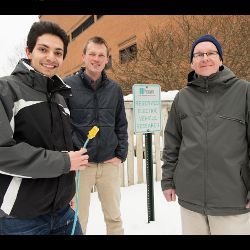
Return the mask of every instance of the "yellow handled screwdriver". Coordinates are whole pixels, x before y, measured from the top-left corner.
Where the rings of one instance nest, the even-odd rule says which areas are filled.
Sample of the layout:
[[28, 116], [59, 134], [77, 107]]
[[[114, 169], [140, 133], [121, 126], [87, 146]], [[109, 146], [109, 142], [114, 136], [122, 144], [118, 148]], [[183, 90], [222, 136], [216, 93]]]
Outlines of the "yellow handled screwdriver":
[[[80, 170], [77, 170], [76, 183], [76, 207], [74, 219], [71, 235], [74, 235], [77, 219], [78, 213], [79, 194], [79, 190], [80, 174]], [[98, 133], [99, 129], [97, 126], [94, 126], [89, 132], [87, 136], [87, 140], [85, 142], [83, 146], [83, 148], [86, 148], [88, 143], [90, 139], [93, 139], [96, 135]]]

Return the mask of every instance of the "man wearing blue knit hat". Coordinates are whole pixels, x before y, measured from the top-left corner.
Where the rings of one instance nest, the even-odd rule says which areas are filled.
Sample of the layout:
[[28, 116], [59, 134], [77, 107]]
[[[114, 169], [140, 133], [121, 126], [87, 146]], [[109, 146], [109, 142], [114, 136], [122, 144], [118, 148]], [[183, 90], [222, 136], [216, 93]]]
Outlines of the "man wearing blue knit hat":
[[182, 228], [183, 234], [250, 234], [250, 152], [249, 148], [250, 134], [250, 82], [237, 78], [233, 72], [223, 64], [223, 55], [221, 46], [217, 39], [210, 35], [203, 35], [193, 42], [191, 50], [190, 61], [193, 71], [189, 73], [187, 86], [178, 92], [173, 102], [165, 130], [162, 173], [162, 190], [167, 201], [176, 201], [176, 194], [180, 205]]
[[193, 56], [194, 50], [194, 49], [196, 46], [198, 44], [202, 42], [206, 42], [204, 41], [210, 42], [214, 44], [216, 48], [216, 52], [219, 56], [221, 60], [222, 61], [223, 61], [222, 50], [220, 43], [211, 35], [204, 35], [200, 37], [192, 44], [192, 46], [190, 58], [190, 63], [192, 63]]

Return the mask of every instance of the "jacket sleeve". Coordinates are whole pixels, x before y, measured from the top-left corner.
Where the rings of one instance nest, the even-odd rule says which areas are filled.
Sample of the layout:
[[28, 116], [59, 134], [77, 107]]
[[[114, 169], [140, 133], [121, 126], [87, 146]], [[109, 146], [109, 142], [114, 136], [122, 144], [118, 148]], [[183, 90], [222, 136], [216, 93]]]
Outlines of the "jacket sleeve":
[[249, 200], [250, 202], [250, 83], [247, 83], [247, 92], [246, 109], [246, 119], [247, 131], [248, 149], [248, 164], [246, 168], [243, 167], [242, 170], [242, 177], [243, 179], [248, 192], [247, 196], [247, 200]]
[[179, 151], [182, 139], [181, 124], [179, 116], [177, 110], [177, 105], [179, 96], [179, 92], [175, 98], [172, 104], [170, 112], [165, 129], [164, 134], [164, 144], [162, 160], [163, 160], [162, 171], [162, 175], [161, 186], [163, 191], [167, 189], [171, 189], [171, 188], [175, 189], [175, 185], [173, 179], [175, 168], [178, 162]]
[[127, 133], [128, 124], [125, 111], [125, 107], [124, 103], [123, 94], [121, 89], [119, 86], [119, 98], [116, 112], [115, 131], [116, 134], [118, 139], [118, 145], [115, 152], [116, 157], [118, 157], [123, 162], [126, 160], [128, 151], [128, 131]]
[[70, 171], [70, 160], [68, 154], [66, 153], [48, 150], [41, 148], [37, 148], [30, 145], [24, 142], [16, 144], [16, 143], [13, 137], [14, 131], [14, 124], [13, 111], [14, 103], [10, 97], [6, 95], [5, 96], [6, 90], [0, 87], [0, 174], [20, 177], [25, 178], [50, 178], [59, 176]]

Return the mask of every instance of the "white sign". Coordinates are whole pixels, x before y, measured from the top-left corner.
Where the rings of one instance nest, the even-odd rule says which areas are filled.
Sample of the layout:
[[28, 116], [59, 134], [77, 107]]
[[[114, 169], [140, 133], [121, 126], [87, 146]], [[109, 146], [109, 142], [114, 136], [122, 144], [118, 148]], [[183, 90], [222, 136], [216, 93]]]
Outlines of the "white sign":
[[133, 101], [134, 123], [134, 133], [152, 133], [161, 131], [161, 90], [160, 85], [156, 84], [133, 84]]

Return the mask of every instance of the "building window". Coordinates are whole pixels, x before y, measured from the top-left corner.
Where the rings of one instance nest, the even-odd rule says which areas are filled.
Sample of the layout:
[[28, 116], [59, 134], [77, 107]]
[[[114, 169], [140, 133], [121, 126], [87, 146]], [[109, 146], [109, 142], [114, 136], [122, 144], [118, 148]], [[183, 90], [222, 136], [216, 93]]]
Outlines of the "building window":
[[124, 64], [136, 58], [137, 52], [137, 45], [135, 44], [132, 45], [126, 48], [119, 51], [120, 59], [120, 63], [123, 64]]
[[109, 55], [109, 59], [108, 62], [105, 67], [105, 70], [107, 70], [111, 68], [112, 68], [112, 57], [113, 56]]
[[74, 30], [71, 34], [72, 39], [74, 39], [85, 30], [91, 25], [94, 23], [94, 16], [92, 15], [87, 19], [79, 26]]
[[71, 34], [72, 40], [76, 38], [82, 31], [82, 27], [80, 25], [78, 28], [74, 30]]

